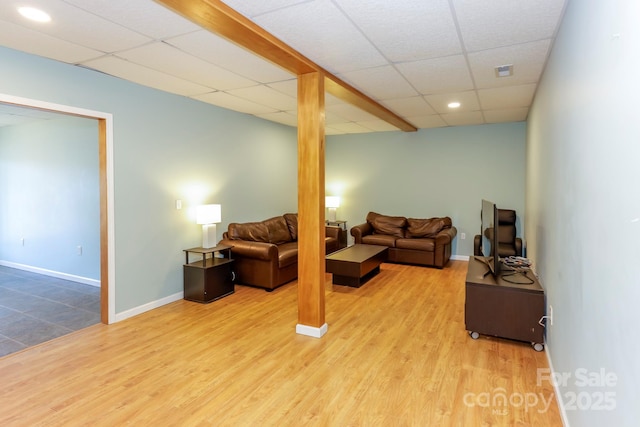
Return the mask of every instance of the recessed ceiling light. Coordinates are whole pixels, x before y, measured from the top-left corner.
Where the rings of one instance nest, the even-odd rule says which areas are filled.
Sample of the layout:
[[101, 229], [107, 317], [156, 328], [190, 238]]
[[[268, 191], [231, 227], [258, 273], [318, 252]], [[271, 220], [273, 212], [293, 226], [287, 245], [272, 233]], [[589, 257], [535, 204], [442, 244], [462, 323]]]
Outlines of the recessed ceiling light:
[[19, 7], [18, 10], [19, 13], [26, 18], [38, 22], [50, 22], [52, 17], [48, 14], [42, 10], [36, 8], [30, 7]]
[[459, 108], [461, 106], [460, 102], [452, 102], [448, 104], [448, 107], [453, 109], [455, 108]]

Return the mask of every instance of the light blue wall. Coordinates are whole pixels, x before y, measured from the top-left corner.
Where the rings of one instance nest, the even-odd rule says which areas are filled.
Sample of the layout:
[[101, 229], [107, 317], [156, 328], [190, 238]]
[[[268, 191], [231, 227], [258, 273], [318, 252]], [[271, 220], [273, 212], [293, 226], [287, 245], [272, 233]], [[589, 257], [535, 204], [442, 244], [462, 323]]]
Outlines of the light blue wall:
[[[95, 120], [62, 116], [58, 119], [0, 128], [0, 260], [95, 280], [100, 280], [98, 149], [98, 126]], [[78, 245], [82, 248], [79, 254]]]
[[[524, 220], [525, 140], [526, 124], [513, 123], [420, 130], [414, 133], [393, 132], [332, 136], [327, 137], [326, 154], [326, 193], [343, 197], [336, 217], [347, 220], [349, 227], [364, 222], [367, 212], [374, 211], [385, 214], [422, 218], [449, 215], [458, 231], [453, 249], [454, 254], [466, 256], [473, 254], [473, 236], [479, 233], [481, 200], [485, 197], [503, 208], [516, 209], [518, 217], [518, 233], [522, 233]], [[461, 241], [461, 233], [466, 233], [466, 239]]]
[[[116, 314], [182, 291], [183, 249], [201, 245], [201, 229], [195, 223], [194, 206], [201, 203], [220, 203], [222, 207], [222, 223], [218, 225], [218, 238], [229, 222], [257, 220], [297, 209], [297, 129], [276, 124], [178, 96], [144, 87], [99, 73], [0, 47], [0, 93], [40, 100], [113, 114], [114, 134]], [[184, 210], [175, 210], [176, 199], [183, 200]]]
[[[546, 291], [548, 303], [553, 306], [553, 325], [547, 329], [548, 349], [555, 372], [570, 376], [559, 388], [571, 426], [638, 426], [640, 393], [640, 343], [637, 330], [640, 323], [640, 276], [637, 269], [640, 258], [640, 125], [637, 102], [640, 89], [638, 47], [640, 43], [640, 3], [635, 0], [611, 0], [595, 2], [570, 1], [560, 30], [531, 111], [528, 124], [526, 201], [529, 250]], [[580, 386], [579, 369], [601, 378], [601, 372], [617, 377], [612, 386]], [[572, 399], [576, 396], [581, 399], [577, 405]], [[589, 405], [600, 403], [600, 410]]]
[[[116, 313], [122, 312], [179, 292], [182, 288], [182, 249], [199, 245], [200, 229], [194, 222], [193, 207], [202, 202], [222, 204], [223, 221], [218, 227], [218, 237], [230, 222], [259, 220], [297, 209], [297, 137], [295, 129], [137, 85], [102, 74], [0, 47], [0, 93], [41, 100], [114, 114], [114, 130]], [[478, 231], [481, 198], [489, 198], [500, 206], [514, 208], [524, 222], [524, 123], [425, 130], [414, 133], [393, 132], [377, 134], [331, 136], [327, 138], [327, 194], [340, 185], [343, 202], [338, 215], [353, 225], [362, 222], [368, 210], [418, 217], [450, 215], [459, 231], [454, 248], [454, 254], [471, 255], [473, 237]], [[183, 200], [185, 210], [175, 210], [176, 199]], [[458, 243], [462, 231], [468, 235], [464, 243]]]

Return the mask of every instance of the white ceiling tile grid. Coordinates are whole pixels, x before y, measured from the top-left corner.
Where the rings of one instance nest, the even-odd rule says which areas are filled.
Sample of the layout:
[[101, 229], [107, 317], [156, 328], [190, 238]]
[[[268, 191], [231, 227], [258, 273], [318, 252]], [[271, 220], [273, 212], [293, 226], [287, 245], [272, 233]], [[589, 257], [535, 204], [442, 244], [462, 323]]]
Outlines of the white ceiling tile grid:
[[[261, 1], [225, 0], [227, 4], [310, 59], [419, 128], [428, 128], [525, 120], [565, 8], [566, 0], [265, 0]], [[51, 14], [52, 22], [43, 24], [26, 21], [16, 10], [23, 0], [3, 0], [0, 4], [0, 45], [107, 73], [120, 78], [290, 126], [296, 126], [296, 78], [285, 70], [196, 25], [152, 0], [30, 0], [30, 4]], [[389, 131], [396, 128], [328, 94], [326, 98], [327, 134]], [[513, 64], [513, 76], [496, 78], [495, 66]], [[446, 105], [454, 100], [462, 104], [453, 111]]]

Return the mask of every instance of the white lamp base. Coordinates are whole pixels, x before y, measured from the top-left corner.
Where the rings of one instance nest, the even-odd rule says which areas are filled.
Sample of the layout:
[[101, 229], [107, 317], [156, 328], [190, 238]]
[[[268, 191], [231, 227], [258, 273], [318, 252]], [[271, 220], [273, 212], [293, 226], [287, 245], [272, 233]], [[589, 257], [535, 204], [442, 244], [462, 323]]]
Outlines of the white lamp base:
[[332, 222], [335, 222], [336, 220], [336, 212], [337, 208], [330, 208], [332, 207], [328, 208], [328, 220]]
[[204, 224], [202, 227], [202, 247], [206, 249], [214, 247], [217, 245], [216, 238], [216, 224]]

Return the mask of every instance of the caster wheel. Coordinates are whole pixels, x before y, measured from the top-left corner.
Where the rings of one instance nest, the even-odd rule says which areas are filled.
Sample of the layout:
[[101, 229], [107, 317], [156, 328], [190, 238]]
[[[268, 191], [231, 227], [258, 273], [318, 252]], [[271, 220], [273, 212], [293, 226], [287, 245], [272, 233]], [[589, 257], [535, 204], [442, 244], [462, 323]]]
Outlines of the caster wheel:
[[470, 337], [475, 340], [477, 340], [479, 338], [480, 334], [477, 332], [469, 332]]
[[540, 343], [532, 343], [533, 347], [534, 350], [538, 352], [542, 351], [544, 349], [544, 345]]

